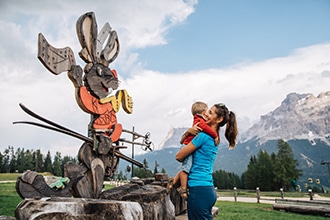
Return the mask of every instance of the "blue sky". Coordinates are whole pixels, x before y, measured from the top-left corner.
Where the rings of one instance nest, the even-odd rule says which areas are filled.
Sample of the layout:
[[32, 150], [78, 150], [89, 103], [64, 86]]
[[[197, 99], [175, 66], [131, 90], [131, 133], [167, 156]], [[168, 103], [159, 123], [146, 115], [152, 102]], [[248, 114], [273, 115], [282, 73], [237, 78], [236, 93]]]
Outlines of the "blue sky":
[[37, 35], [41, 32], [54, 47], [61, 48], [68, 46], [73, 50], [77, 63], [84, 68], [86, 64], [77, 56], [81, 48], [77, 39], [75, 27], [77, 19], [86, 12], [94, 11], [100, 29], [106, 21], [118, 32], [121, 48], [119, 55], [109, 67], [117, 70], [121, 82], [120, 89], [126, 89], [133, 98], [134, 104], [132, 116], [120, 110], [117, 115], [118, 122], [126, 129], [130, 129], [134, 126], [136, 131], [143, 134], [149, 132], [157, 150], [172, 127], [189, 127], [192, 122], [190, 107], [194, 101], [205, 101], [210, 106], [215, 103], [224, 102], [237, 116], [240, 134], [259, 120], [260, 116], [264, 115], [277, 108], [289, 93], [310, 93], [316, 96], [323, 92], [329, 91], [330, 79], [330, 1], [296, 0], [284, 1], [238, 0], [199, 0], [139, 0], [52, 1], [28, 0], [0, 1], [0, 58], [2, 66], [0, 70], [0, 85], [2, 111], [0, 115], [0, 152], [9, 146], [40, 149], [44, 152], [50, 149], [54, 153], [59, 150], [64, 155], [75, 155], [82, 144], [79, 140], [39, 128], [20, 125], [11, 125], [14, 120], [33, 120], [19, 109], [18, 103], [22, 103], [38, 113], [85, 135], [90, 118], [75, 102], [73, 85], [65, 73], [56, 76], [47, 71], [37, 59]]
[[166, 36], [169, 44], [139, 49], [140, 59], [145, 61], [146, 68], [168, 72], [199, 70], [212, 67], [216, 68], [229, 66], [246, 60], [253, 61], [258, 61], [276, 57], [287, 56], [294, 49], [322, 42], [329, 42], [330, 30], [327, 25], [330, 20], [330, 1], [295, 0], [289, 1], [263, 1], [259, 0], [239, 1], [235, 0], [229, 1], [209, 0], [211, 1], [199, 1], [195, 8], [195, 12], [189, 16], [184, 23], [170, 29]]

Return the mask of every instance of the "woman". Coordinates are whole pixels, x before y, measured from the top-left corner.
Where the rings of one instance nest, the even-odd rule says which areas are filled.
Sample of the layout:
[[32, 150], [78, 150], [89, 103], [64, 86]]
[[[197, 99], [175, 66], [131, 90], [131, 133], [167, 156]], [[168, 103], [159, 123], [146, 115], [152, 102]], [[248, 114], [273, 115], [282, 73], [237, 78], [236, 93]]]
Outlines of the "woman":
[[[189, 194], [187, 202], [188, 216], [190, 220], [197, 219], [195, 220], [204, 219], [212, 219], [212, 208], [215, 203], [217, 198], [213, 183], [213, 179], [212, 175], [213, 171], [213, 164], [219, 147], [215, 145], [214, 139], [210, 136], [203, 132], [199, 132], [197, 136], [187, 145], [176, 154], [176, 160], [182, 162], [184, 158], [191, 154], [193, 155], [193, 162], [188, 179], [188, 190]], [[235, 146], [237, 133], [236, 117], [234, 113], [228, 110], [224, 104], [216, 104], [210, 108], [206, 114], [206, 123], [219, 134], [220, 128], [226, 124], [225, 136], [229, 143], [229, 148], [233, 148]], [[197, 132], [198, 127], [194, 127], [189, 129], [184, 135], [191, 133], [193, 134]]]

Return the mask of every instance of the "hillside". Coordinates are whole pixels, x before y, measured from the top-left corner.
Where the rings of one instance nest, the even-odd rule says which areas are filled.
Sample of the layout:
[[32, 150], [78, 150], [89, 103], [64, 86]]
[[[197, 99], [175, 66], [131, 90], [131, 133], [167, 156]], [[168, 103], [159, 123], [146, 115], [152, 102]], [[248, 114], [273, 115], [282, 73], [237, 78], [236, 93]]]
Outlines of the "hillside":
[[[257, 155], [260, 150], [265, 150], [269, 155], [273, 152], [277, 153], [277, 139], [283, 139], [289, 143], [299, 164], [298, 168], [304, 172], [298, 183], [302, 185], [310, 178], [321, 180], [321, 184], [330, 186], [330, 179], [327, 167], [326, 165], [321, 165], [321, 161], [330, 161], [330, 92], [324, 92], [315, 97], [313, 94], [299, 94], [293, 93], [289, 94], [279, 107], [265, 115], [261, 116], [259, 121], [254, 125], [245, 133], [240, 135], [242, 138], [233, 150], [228, 150], [225, 140], [220, 144], [217, 158], [214, 165], [214, 170], [220, 169], [240, 175], [247, 169], [247, 165], [251, 156]], [[173, 128], [166, 137], [162, 149], [154, 151], [134, 158], [141, 161], [146, 158], [149, 164], [149, 169], [154, 170], [155, 160], [160, 165], [159, 170], [164, 168], [171, 177], [178, 171], [180, 164], [175, 159], [175, 155], [180, 146], [178, 141], [186, 128]], [[128, 166], [120, 164], [120, 168]]]

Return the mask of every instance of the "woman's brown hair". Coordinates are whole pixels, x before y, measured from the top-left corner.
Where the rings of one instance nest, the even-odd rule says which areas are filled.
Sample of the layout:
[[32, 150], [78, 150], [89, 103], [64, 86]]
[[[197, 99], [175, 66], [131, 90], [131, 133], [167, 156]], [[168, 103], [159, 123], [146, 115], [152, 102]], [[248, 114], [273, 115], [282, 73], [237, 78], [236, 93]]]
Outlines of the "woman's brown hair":
[[219, 119], [221, 116], [223, 119], [218, 125], [218, 130], [226, 124], [225, 136], [229, 143], [229, 148], [231, 149], [235, 147], [236, 143], [236, 139], [238, 132], [236, 118], [236, 116], [234, 112], [228, 110], [228, 109], [224, 104], [220, 103], [221, 104], [217, 104], [213, 105], [216, 107], [216, 113]]

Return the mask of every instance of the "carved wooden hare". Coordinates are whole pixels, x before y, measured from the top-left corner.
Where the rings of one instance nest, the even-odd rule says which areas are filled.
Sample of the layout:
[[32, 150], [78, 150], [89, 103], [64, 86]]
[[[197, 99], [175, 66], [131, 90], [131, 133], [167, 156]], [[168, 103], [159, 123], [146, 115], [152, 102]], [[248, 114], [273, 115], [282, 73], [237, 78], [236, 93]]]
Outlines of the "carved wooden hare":
[[93, 138], [94, 142], [93, 144], [85, 142], [80, 149], [78, 154], [78, 158], [87, 168], [87, 174], [80, 180], [81, 186], [75, 189], [77, 195], [83, 197], [92, 197], [97, 198], [102, 190], [104, 175], [112, 177], [117, 169], [119, 159], [116, 153], [120, 148], [118, 142], [122, 132], [122, 125], [117, 122], [116, 112], [118, 112], [121, 103], [126, 113], [132, 113], [133, 102], [126, 90], [118, 90], [115, 95], [111, 95], [112, 91], [118, 89], [119, 85], [118, 75], [115, 70], [109, 69], [109, 64], [115, 60], [119, 52], [119, 42], [117, 34], [107, 22], [98, 34], [97, 23], [93, 12], [88, 12], [80, 17], [77, 21], [76, 28], [79, 41], [82, 48], [79, 55], [86, 64], [83, 70], [80, 66], [76, 64], [72, 50], [68, 47], [61, 49], [54, 48], [49, 44], [41, 33], [39, 34], [38, 47], [38, 58], [50, 72], [56, 75], [66, 71], [68, 72], [68, 76], [74, 85], [76, 93], [76, 100], [81, 109], [91, 115], [91, 119], [88, 129], [89, 136]]

